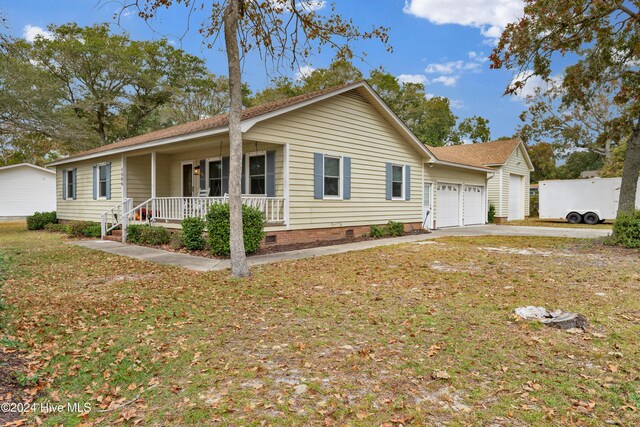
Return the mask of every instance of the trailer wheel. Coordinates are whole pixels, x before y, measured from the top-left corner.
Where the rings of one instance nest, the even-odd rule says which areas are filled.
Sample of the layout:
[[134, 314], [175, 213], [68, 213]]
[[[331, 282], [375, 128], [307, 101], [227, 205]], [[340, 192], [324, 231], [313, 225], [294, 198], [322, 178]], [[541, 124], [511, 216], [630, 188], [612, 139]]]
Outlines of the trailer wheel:
[[568, 214], [566, 218], [567, 220], [570, 224], [578, 224], [582, 222], [582, 215], [576, 212], [572, 212]]
[[600, 219], [598, 215], [592, 212], [589, 212], [584, 215], [583, 219], [585, 223], [590, 225], [594, 225], [600, 222]]

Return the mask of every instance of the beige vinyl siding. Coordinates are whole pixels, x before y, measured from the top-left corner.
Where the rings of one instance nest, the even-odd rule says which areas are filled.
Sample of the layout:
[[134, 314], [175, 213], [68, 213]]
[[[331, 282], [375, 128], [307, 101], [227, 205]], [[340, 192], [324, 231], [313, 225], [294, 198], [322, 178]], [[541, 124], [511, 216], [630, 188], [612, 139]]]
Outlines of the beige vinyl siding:
[[[426, 164], [424, 171], [424, 181], [433, 183], [432, 189], [433, 197], [433, 203], [432, 210], [435, 214], [437, 210], [437, 191], [434, 190], [437, 183], [444, 183], [479, 186], [486, 187], [486, 181], [488, 174], [484, 172], [452, 167]], [[460, 210], [464, 213], [464, 197], [462, 197], [460, 203]], [[432, 220], [437, 219], [437, 214], [431, 216]]]
[[141, 156], [129, 157], [126, 159], [127, 164], [126, 168], [127, 174], [127, 197], [133, 199], [134, 206], [137, 206], [147, 200], [151, 197], [151, 154]]
[[[529, 216], [530, 196], [530, 172], [522, 146], [521, 144], [511, 155], [505, 164], [495, 168], [496, 172], [495, 176], [489, 180], [489, 201], [496, 207], [496, 217], [500, 217], [507, 218], [509, 213], [509, 197], [510, 175], [513, 174], [524, 177], [524, 203], [525, 201], [524, 212], [525, 216]], [[502, 203], [500, 203], [500, 190], [502, 187]]]
[[[121, 158], [118, 154], [117, 156], [108, 156], [103, 158], [66, 164], [57, 166], [56, 171], [56, 188], [57, 208], [58, 218], [64, 220], [77, 220], [100, 221], [100, 214], [112, 207], [121, 202], [122, 193], [121, 180]], [[111, 200], [101, 199], [93, 200], [93, 166], [104, 162], [111, 162]], [[77, 167], [77, 196], [76, 200], [69, 198], [63, 201], [62, 194], [62, 174], [64, 170], [72, 169]]]
[[[185, 144], [184, 151], [168, 156], [167, 164], [168, 170], [167, 174], [169, 193], [167, 196], [178, 197], [182, 196], [182, 166], [182, 162], [193, 161], [194, 165], [198, 165], [200, 160], [222, 157], [228, 157], [230, 153], [228, 144], [223, 144], [221, 148], [219, 143], [212, 143], [210, 147], [205, 148], [199, 147], [190, 147]], [[284, 190], [284, 168], [283, 157], [284, 155], [283, 146], [265, 143], [257, 143], [246, 140], [243, 144], [243, 151], [246, 156], [256, 152], [265, 151], [276, 151], [275, 189], [277, 197], [282, 197]], [[200, 178], [199, 176], [194, 179], [194, 186], [196, 194], [200, 187]], [[201, 171], [201, 173], [206, 173], [206, 171]]]
[[495, 210], [495, 217], [503, 217], [502, 213], [504, 210], [504, 201], [501, 206], [500, 199], [500, 190], [502, 183], [502, 179], [500, 173], [502, 169], [502, 166], [492, 168], [495, 170], [495, 174], [489, 178], [488, 185], [488, 192], [489, 204], [494, 206]]
[[[405, 222], [421, 222], [422, 187], [421, 172], [423, 159], [416, 149], [397, 132], [371, 105], [358, 95], [342, 94], [256, 125], [248, 132], [247, 137], [256, 140], [290, 144], [290, 229], [337, 227], [355, 225], [383, 224], [391, 220]], [[314, 153], [351, 157], [351, 200], [314, 199]], [[386, 162], [411, 166], [411, 200], [386, 200]]]
[[[151, 198], [152, 191], [151, 162], [151, 154], [149, 154], [127, 157], [127, 197], [132, 198], [135, 207], [140, 204]], [[171, 195], [170, 182], [171, 156], [161, 153], [156, 153], [156, 197], [167, 197]]]

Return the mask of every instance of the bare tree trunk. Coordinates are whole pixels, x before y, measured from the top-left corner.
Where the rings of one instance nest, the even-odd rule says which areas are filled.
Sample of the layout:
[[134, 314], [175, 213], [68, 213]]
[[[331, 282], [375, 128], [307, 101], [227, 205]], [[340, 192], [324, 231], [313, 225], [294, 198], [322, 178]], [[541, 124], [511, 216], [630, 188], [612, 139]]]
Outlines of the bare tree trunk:
[[631, 212], [635, 210], [636, 200], [637, 185], [640, 173], [640, 117], [631, 136], [628, 140], [623, 169], [618, 211], [617, 214], [618, 218], [624, 212]]
[[229, 72], [230, 100], [229, 123], [230, 155], [229, 190], [230, 216], [230, 245], [231, 267], [233, 277], [245, 277], [250, 275], [247, 263], [243, 238], [241, 182], [242, 160], [242, 137], [241, 130], [242, 90], [240, 60], [237, 36], [238, 22], [240, 18], [240, 0], [229, 0], [224, 13], [224, 33]]

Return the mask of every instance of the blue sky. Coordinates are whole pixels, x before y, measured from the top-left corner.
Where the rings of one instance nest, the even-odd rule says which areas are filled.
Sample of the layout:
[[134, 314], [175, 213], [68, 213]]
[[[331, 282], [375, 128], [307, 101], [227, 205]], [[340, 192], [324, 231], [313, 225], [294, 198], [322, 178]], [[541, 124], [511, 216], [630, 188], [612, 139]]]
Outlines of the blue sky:
[[[406, 0], [337, 0], [336, 9], [345, 17], [350, 17], [364, 30], [375, 24], [390, 27], [390, 43], [395, 50], [388, 54], [379, 42], [361, 42], [356, 48], [367, 52], [366, 63], [356, 62], [366, 76], [370, 69], [381, 66], [387, 71], [408, 81], [419, 81], [425, 83], [427, 92], [432, 95], [445, 96], [451, 99], [455, 115], [462, 117], [480, 115], [489, 119], [493, 138], [512, 134], [519, 122], [518, 117], [524, 108], [524, 102], [518, 97], [501, 95], [513, 76], [509, 71], [490, 70], [487, 58], [502, 28], [521, 13], [523, 0]], [[135, 39], [155, 39], [164, 35], [187, 51], [206, 60], [209, 67], [215, 74], [226, 74], [225, 55], [220, 49], [208, 49], [203, 46], [201, 37], [197, 31], [202, 17], [192, 16], [191, 29], [181, 41], [179, 37], [187, 27], [186, 10], [180, 7], [162, 13], [152, 24], [153, 30], [134, 14], [121, 17], [119, 27], [113, 16], [120, 6], [118, 2], [101, 0], [24, 0], [18, 1], [0, 0], [0, 8], [7, 13], [10, 35], [30, 38], [52, 23], [59, 24], [74, 21], [81, 25], [88, 25], [98, 22], [112, 22], [116, 31], [127, 31]], [[263, 88], [274, 74], [267, 72], [259, 57], [252, 55], [244, 65], [244, 78], [254, 91]], [[327, 51], [310, 59], [305, 65], [312, 67], [326, 67], [331, 59], [331, 52]], [[317, 2], [326, 11], [329, 6], [320, 0], [305, 0]], [[283, 74], [295, 76], [295, 70], [281, 70]], [[530, 90], [538, 83], [534, 78], [525, 90]]]

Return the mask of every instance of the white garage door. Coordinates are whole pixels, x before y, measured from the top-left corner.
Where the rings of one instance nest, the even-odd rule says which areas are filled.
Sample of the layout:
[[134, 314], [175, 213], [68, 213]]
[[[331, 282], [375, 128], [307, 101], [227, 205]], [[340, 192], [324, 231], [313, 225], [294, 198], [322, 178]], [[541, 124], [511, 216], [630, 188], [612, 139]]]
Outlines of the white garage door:
[[484, 224], [483, 193], [483, 187], [479, 186], [465, 186], [464, 195], [464, 205], [463, 212], [464, 216], [463, 220], [465, 225]]
[[509, 209], [508, 220], [519, 220], [524, 219], [524, 205], [523, 182], [523, 177], [519, 175], [514, 175], [510, 175], [509, 196]]
[[436, 199], [436, 224], [438, 228], [444, 227], [457, 226], [459, 225], [460, 202], [460, 186], [456, 184], [439, 183], [437, 186]]

